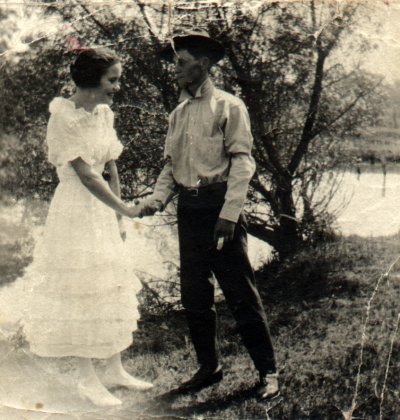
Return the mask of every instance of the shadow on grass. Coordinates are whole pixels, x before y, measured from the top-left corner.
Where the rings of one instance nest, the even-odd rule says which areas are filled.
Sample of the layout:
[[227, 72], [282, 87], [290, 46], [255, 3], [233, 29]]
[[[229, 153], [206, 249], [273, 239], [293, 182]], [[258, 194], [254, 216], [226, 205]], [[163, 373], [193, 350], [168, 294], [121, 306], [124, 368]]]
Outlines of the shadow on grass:
[[258, 287], [262, 296], [267, 304], [291, 303], [314, 302], [333, 295], [337, 296], [341, 295], [352, 296], [357, 292], [359, 285], [358, 278], [348, 275], [354, 272], [354, 267], [357, 256], [360, 252], [359, 243], [353, 247], [351, 243], [338, 240], [329, 243], [325, 243], [318, 246], [302, 250], [292, 257], [282, 263], [274, 261], [267, 265], [257, 273]]
[[[176, 389], [169, 391], [154, 398], [152, 407], [145, 412], [148, 414], [167, 415], [178, 416], [181, 418], [190, 418], [195, 415], [199, 415], [208, 412], [219, 412], [234, 406], [241, 405], [247, 400], [254, 398], [255, 392], [255, 388], [253, 385], [251, 388], [237, 391], [223, 397], [213, 398], [203, 402], [194, 402], [182, 407], [173, 408], [172, 404], [179, 401], [182, 397], [190, 395], [196, 396], [196, 394], [191, 394], [187, 393], [183, 394]], [[270, 402], [274, 401], [278, 401], [279, 397], [269, 400]]]

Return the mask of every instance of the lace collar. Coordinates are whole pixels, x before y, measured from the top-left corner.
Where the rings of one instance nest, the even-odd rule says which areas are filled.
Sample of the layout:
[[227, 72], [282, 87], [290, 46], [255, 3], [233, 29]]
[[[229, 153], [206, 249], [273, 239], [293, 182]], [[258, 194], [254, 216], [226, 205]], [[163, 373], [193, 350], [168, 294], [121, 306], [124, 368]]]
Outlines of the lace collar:
[[69, 99], [62, 97], [56, 97], [50, 102], [49, 109], [51, 113], [63, 112], [64, 111], [69, 110], [78, 114], [87, 116], [94, 115], [98, 115], [102, 111], [111, 111], [110, 107], [106, 104], [97, 104], [91, 112], [87, 111], [83, 107], [77, 108], [75, 103]]

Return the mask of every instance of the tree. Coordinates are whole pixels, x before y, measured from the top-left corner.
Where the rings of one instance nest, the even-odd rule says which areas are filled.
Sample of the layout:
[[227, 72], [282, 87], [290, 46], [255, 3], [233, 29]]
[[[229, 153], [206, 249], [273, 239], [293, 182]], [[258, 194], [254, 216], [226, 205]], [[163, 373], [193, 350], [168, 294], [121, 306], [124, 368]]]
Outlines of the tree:
[[[71, 94], [73, 87], [68, 74], [68, 65], [75, 53], [68, 50], [71, 40], [84, 46], [95, 45], [113, 45], [120, 51], [124, 65], [123, 89], [116, 101], [116, 124], [120, 138], [126, 147], [119, 163], [124, 198], [129, 199], [147, 193], [162, 165], [163, 142], [168, 122], [168, 114], [176, 98], [176, 90], [170, 73], [163, 70], [163, 66], [153, 59], [155, 50], [160, 47], [149, 40], [147, 28], [144, 24], [139, 3], [134, 7], [128, 8], [124, 6], [114, 11], [109, 7], [103, 10], [79, 1], [69, 1], [60, 6], [51, 4], [43, 10], [42, 21], [56, 17], [59, 23], [54, 37], [44, 37], [37, 41], [31, 39], [30, 48], [22, 54], [6, 54], [8, 61], [1, 68], [0, 83], [4, 96], [0, 106], [0, 130], [3, 139], [14, 138], [14, 147], [7, 148], [7, 155], [3, 156], [2, 165], [7, 173], [13, 175], [3, 177], [3, 189], [18, 197], [37, 196], [50, 198], [58, 181], [54, 169], [46, 161], [45, 129], [48, 116], [48, 104], [54, 96]], [[130, 15], [124, 15], [127, 10], [133, 15], [132, 21]]]
[[387, 127], [391, 127], [398, 130], [400, 123], [399, 118], [400, 96], [400, 80], [396, 80], [388, 86], [387, 90], [388, 100], [388, 106], [385, 113], [385, 121]]
[[324, 174], [339, 162], [340, 139], [357, 131], [371, 120], [378, 118], [380, 107], [379, 81], [374, 76], [355, 68], [348, 70], [335, 55], [335, 51], [349, 38], [361, 51], [367, 47], [366, 43], [355, 39], [351, 32], [360, 18], [359, 8], [352, 2], [341, 2], [341, 9], [330, 3], [316, 3], [312, 0], [300, 3], [252, 2], [252, 8], [245, 2], [185, 2], [170, 4], [133, 0], [132, 4], [101, 7], [77, 0], [70, 0], [61, 5], [50, 4], [44, 11], [43, 19], [58, 17], [61, 30], [52, 38], [45, 38], [32, 43], [28, 54], [24, 54], [14, 66], [2, 66], [0, 84], [5, 93], [0, 118], [0, 132], [16, 136], [25, 153], [17, 152], [8, 160], [17, 166], [18, 182], [8, 181], [7, 188], [16, 195], [38, 194], [49, 197], [57, 181], [53, 172], [45, 161], [44, 130], [47, 114], [47, 105], [51, 98], [72, 89], [66, 72], [70, 55], [65, 53], [65, 41], [67, 36], [83, 45], [111, 45], [123, 55], [124, 77], [121, 93], [116, 99], [117, 130], [126, 148], [119, 161], [124, 197], [129, 199], [149, 193], [163, 163], [162, 154], [168, 114], [176, 104], [177, 94], [171, 65], [154, 59], [155, 54], [176, 28], [204, 27], [227, 47], [227, 57], [213, 72], [216, 83], [243, 98], [249, 110], [255, 143], [254, 154], [259, 168], [251, 183], [250, 206], [250, 232], [271, 244], [283, 259], [305, 241], [311, 240], [327, 227], [327, 204], [336, 187], [335, 181], [323, 200], [316, 192], [323, 182]]
[[[302, 4], [264, 3], [255, 14], [238, 9], [232, 14], [230, 25], [227, 10], [217, 5], [214, 12], [217, 19], [211, 19], [211, 29], [214, 34], [220, 33], [228, 52], [228, 62], [224, 74], [225, 85], [239, 91], [249, 108], [255, 140], [255, 154], [258, 165], [257, 175], [251, 183], [254, 193], [250, 200], [258, 205], [251, 214], [252, 225], [250, 231], [257, 236], [269, 242], [278, 252], [280, 257], [284, 258], [295, 250], [303, 241], [314, 237], [315, 230], [320, 231], [321, 222], [327, 215], [327, 201], [322, 207], [322, 213], [317, 213], [317, 204], [313, 202], [314, 190], [321, 185], [322, 174], [333, 167], [337, 162], [328, 151], [338, 145], [343, 136], [355, 133], [363, 126], [377, 118], [381, 102], [376, 77], [356, 69], [348, 71], [337, 61], [327, 66], [328, 59], [345, 36], [349, 37], [359, 15], [357, 5], [351, 2], [343, 3], [341, 11], [332, 3], [316, 5], [312, 0]], [[259, 214], [260, 204], [265, 204], [268, 210]], [[302, 206], [296, 204], [296, 194], [302, 197]], [[367, 46], [361, 42], [359, 47], [362, 51]], [[310, 229], [310, 223], [314, 223], [315, 229]]]

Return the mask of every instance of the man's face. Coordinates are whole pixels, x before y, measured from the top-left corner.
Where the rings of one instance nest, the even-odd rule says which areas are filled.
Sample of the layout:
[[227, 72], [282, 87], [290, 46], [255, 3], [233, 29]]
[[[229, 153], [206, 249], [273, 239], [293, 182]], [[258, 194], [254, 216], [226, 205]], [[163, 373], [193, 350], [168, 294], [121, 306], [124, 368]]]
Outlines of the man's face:
[[175, 65], [176, 77], [178, 84], [181, 89], [187, 88], [188, 86], [197, 82], [203, 77], [204, 71], [204, 63], [202, 66], [202, 58], [197, 59], [190, 54], [185, 48], [178, 50], [174, 61]]

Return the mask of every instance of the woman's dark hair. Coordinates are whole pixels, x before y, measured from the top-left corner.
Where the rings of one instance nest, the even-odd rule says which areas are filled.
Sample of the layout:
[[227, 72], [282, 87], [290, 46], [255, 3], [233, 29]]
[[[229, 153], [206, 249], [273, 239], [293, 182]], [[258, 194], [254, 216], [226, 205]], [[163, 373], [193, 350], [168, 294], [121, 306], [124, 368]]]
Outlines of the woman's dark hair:
[[89, 49], [84, 49], [79, 52], [79, 54], [70, 66], [71, 77], [76, 85], [81, 88], [94, 88], [99, 86], [101, 78], [106, 72], [108, 68], [120, 61], [119, 57], [111, 50], [102, 46], [101, 48]]

